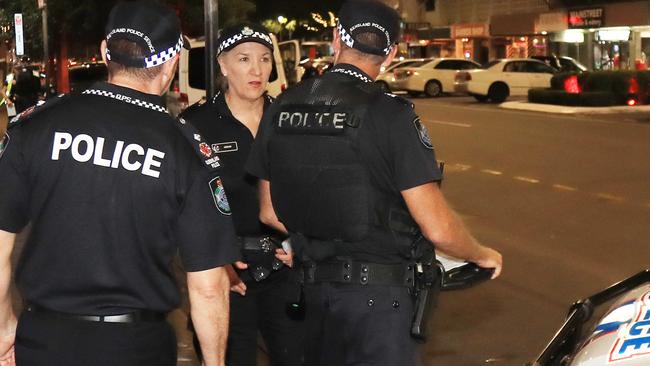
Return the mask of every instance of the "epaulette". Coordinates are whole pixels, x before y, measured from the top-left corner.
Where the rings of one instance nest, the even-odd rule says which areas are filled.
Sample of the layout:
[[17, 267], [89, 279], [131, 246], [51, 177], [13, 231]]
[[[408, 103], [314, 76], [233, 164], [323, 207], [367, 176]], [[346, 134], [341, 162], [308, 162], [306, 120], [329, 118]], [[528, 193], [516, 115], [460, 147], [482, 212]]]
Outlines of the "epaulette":
[[395, 94], [389, 93], [384, 93], [385, 95], [390, 97], [399, 102], [405, 105], [411, 107], [409, 108], [414, 109], [414, 103], [413, 103], [409, 100], [403, 97], [399, 96]]
[[40, 101], [35, 105], [28, 108], [19, 114], [14, 117], [10, 120], [8, 126], [8, 130], [14, 127], [52, 107], [58, 104], [64, 100], [70, 95], [66, 94], [61, 94], [56, 97], [49, 99], [46, 101]]
[[204, 141], [202, 136], [196, 128], [189, 122], [182, 117], [179, 117], [175, 124], [181, 133], [192, 146], [198, 156], [208, 169], [215, 170], [221, 166], [219, 157], [213, 151], [209, 144]]

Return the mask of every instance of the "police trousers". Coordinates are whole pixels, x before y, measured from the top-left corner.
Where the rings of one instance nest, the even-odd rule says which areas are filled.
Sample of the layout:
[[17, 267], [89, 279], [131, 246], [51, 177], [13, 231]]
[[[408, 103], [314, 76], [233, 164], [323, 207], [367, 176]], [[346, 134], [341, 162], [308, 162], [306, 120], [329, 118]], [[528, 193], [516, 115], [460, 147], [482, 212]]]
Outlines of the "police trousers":
[[413, 301], [406, 287], [348, 284], [325, 282], [305, 284], [306, 318], [306, 365], [313, 366], [352, 366], [411, 366], [420, 365], [417, 342], [410, 336], [410, 326], [413, 314]]
[[227, 353], [227, 366], [255, 366], [257, 361], [257, 349], [258, 331], [262, 335], [272, 366], [298, 366], [303, 364], [303, 321], [292, 315], [289, 303], [295, 300], [299, 294], [298, 282], [292, 278], [291, 270], [285, 269], [277, 273], [273, 273], [269, 278], [258, 283], [254, 282], [247, 282], [248, 289], [245, 296], [232, 292], [230, 298], [230, 324]]
[[175, 332], [166, 321], [151, 322], [145, 321], [130, 323], [106, 323], [56, 317], [43, 313], [23, 311], [18, 322], [15, 346], [16, 363], [20, 366], [116, 366], [140, 366], [144, 365], [175, 366], [177, 362], [177, 348]]

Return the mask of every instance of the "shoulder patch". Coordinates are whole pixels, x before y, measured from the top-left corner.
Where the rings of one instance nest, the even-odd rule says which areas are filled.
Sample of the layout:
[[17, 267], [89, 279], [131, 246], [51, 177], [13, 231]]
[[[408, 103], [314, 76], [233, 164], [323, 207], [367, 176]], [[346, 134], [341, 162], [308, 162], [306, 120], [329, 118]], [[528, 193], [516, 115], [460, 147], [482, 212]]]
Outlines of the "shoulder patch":
[[3, 137], [0, 140], [0, 159], [2, 158], [3, 154], [7, 147], [9, 143], [10, 138], [8, 133], [5, 133]]
[[224, 215], [229, 216], [231, 215], [231, 210], [221, 178], [217, 176], [211, 180], [210, 180], [209, 184], [212, 194], [214, 202], [219, 212]]
[[69, 96], [66, 94], [62, 94], [58, 96], [50, 99], [46, 101], [40, 101], [35, 105], [30, 107], [14, 117], [10, 120], [8, 125], [8, 129], [20, 124], [32, 117], [56, 105], [67, 98]]
[[409, 100], [403, 97], [399, 96], [395, 94], [389, 93], [384, 93], [384, 95], [385, 95], [392, 98], [400, 103], [410, 107], [412, 109], [414, 109], [414, 103], [413, 103]]
[[427, 128], [421, 122], [419, 117], [416, 117], [413, 121], [414, 126], [418, 134], [420, 142], [428, 149], [433, 150], [434, 148], [430, 139]]
[[179, 117], [174, 125], [176, 126], [187, 141], [193, 148], [198, 157], [203, 161], [206, 167], [211, 170], [215, 170], [221, 166], [219, 157], [215, 154], [213, 152], [210, 146], [205, 142], [197, 129], [183, 117]]

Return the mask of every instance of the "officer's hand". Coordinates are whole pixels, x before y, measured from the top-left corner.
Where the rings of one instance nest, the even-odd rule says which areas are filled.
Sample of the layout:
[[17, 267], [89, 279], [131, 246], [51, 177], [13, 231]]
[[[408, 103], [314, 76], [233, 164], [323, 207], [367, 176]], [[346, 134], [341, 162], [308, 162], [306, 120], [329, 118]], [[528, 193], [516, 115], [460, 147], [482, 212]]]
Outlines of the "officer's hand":
[[240, 261], [236, 261], [234, 264], [234, 266], [236, 269], [243, 270], [248, 268], [248, 264], [244, 262]]
[[493, 268], [494, 272], [492, 276], [492, 280], [496, 278], [500, 275], [502, 268], [502, 255], [494, 249], [487, 247], [481, 247], [481, 252], [478, 258], [475, 262], [479, 266], [483, 268]]
[[0, 366], [14, 366], [16, 365], [15, 360], [14, 346], [12, 345], [10, 349], [4, 354], [0, 357]]
[[279, 260], [283, 262], [286, 266], [291, 267], [293, 266], [293, 252], [291, 251], [287, 252], [283, 249], [282, 248], [278, 248], [277, 250], [276, 248], [276, 253], [275, 257]]
[[[237, 273], [233, 268], [233, 266], [229, 265], [226, 268], [230, 282], [230, 290], [239, 294], [245, 296], [247, 288], [244, 282], [240, 278]], [[240, 264], [246, 265], [242, 262], [235, 262], [235, 266], [242, 265]], [[239, 269], [244, 269], [248, 266], [244, 267]]]
[[10, 323], [7, 327], [0, 330], [0, 366], [16, 366], [15, 360], [14, 347], [16, 327], [16, 320], [14, 317], [10, 322]]

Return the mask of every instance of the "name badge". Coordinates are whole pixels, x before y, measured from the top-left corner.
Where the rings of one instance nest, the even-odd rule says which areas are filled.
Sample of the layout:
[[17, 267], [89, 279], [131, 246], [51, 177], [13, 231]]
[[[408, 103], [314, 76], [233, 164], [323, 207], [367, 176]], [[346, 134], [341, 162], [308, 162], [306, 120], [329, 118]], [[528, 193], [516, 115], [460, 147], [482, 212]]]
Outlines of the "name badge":
[[218, 154], [221, 153], [233, 152], [238, 151], [238, 143], [235, 141], [230, 141], [232, 142], [227, 142], [212, 144], [211, 147], [214, 152]]

